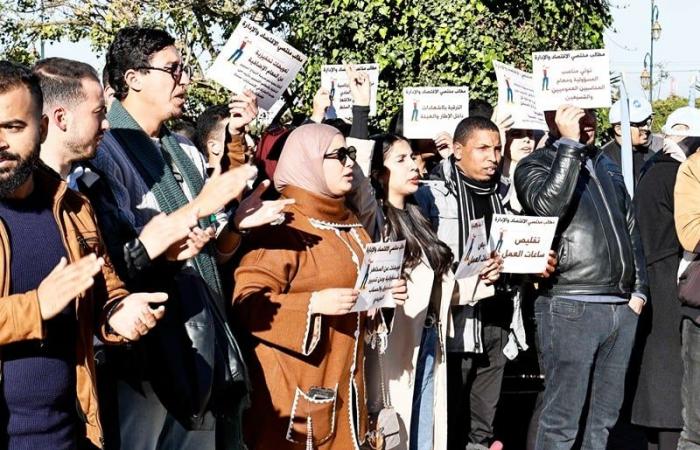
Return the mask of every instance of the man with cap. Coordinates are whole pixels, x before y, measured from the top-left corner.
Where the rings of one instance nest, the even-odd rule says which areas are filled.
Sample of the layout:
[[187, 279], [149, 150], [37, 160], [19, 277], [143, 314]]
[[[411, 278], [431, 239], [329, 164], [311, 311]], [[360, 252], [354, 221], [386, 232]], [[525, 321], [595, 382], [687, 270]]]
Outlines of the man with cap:
[[[629, 107], [631, 139], [633, 154], [633, 166], [635, 187], [638, 182], [641, 170], [644, 165], [661, 147], [661, 139], [655, 139], [651, 132], [651, 128], [653, 119], [652, 106], [644, 97], [634, 97], [629, 98]], [[621, 167], [622, 126], [621, 121], [621, 103], [618, 99], [611, 108], [609, 114], [610, 127], [609, 132], [612, 139], [600, 149]]]
[[640, 174], [634, 200], [637, 207], [637, 218], [647, 266], [651, 302], [654, 311], [644, 311], [640, 319], [639, 342], [643, 348], [639, 373], [632, 406], [631, 419], [633, 424], [644, 427], [650, 442], [656, 442], [659, 450], [676, 449], [680, 432], [683, 425], [682, 416], [681, 388], [683, 375], [683, 360], [681, 356], [681, 323], [685, 313], [678, 299], [676, 282], [682, 248], [674, 228], [674, 209], [680, 205], [674, 205], [674, 189], [680, 165], [700, 147], [700, 110], [689, 107], [682, 107], [671, 114], [663, 128], [664, 137], [663, 150], [655, 154]]

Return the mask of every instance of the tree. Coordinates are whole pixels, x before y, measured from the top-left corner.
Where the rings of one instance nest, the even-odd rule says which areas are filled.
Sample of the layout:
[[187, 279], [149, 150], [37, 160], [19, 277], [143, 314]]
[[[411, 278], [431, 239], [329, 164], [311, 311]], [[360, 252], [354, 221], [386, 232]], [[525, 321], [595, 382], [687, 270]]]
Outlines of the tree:
[[195, 73], [188, 108], [191, 112], [195, 112], [210, 104], [224, 102], [227, 95], [224, 89], [204, 79], [202, 74], [224, 37], [228, 35], [243, 14], [257, 14], [270, 2], [247, 2], [243, 0], [184, 0], [177, 2], [162, 0], [41, 0], [37, 2], [0, 0], [0, 23], [6, 31], [0, 38], [0, 53], [2, 57], [29, 64], [39, 59], [39, 43], [68, 39], [72, 41], [88, 39], [94, 51], [103, 54], [120, 28], [134, 24], [164, 28], [178, 39], [177, 45], [182, 49], [185, 62], [193, 68]]
[[287, 12], [290, 31], [289, 41], [310, 57], [294, 87], [301, 98], [310, 99], [319, 86], [320, 65], [347, 62], [378, 62], [381, 68], [379, 92], [378, 122], [385, 126], [392, 114], [399, 110], [402, 88], [409, 86], [434, 85], [469, 85], [472, 97], [495, 102], [497, 93], [492, 63], [494, 59], [513, 64], [525, 70], [531, 69], [531, 53], [535, 51], [598, 48], [603, 47], [603, 31], [611, 22], [608, 1], [601, 0], [557, 2], [553, 0], [478, 0], [456, 1], [426, 0], [308, 0], [300, 3], [297, 9]]
[[43, 9], [24, 0], [0, 0], [3, 30], [15, 30], [0, 37], [0, 52], [15, 58], [37, 58], [32, 46], [41, 38], [51, 41], [66, 38], [73, 40], [88, 38], [96, 51], [103, 52], [119, 28], [134, 23], [164, 27], [178, 38], [186, 59], [196, 70], [190, 105], [194, 112], [211, 103], [223, 101], [226, 94], [221, 88], [204, 80], [201, 74], [243, 14], [282, 36], [310, 58], [291, 89], [302, 109], [308, 108], [320, 81], [320, 65], [344, 62], [378, 62], [381, 69], [377, 123], [385, 126], [402, 101], [400, 93], [404, 87], [426, 85], [468, 85], [472, 97], [495, 101], [496, 93], [492, 61], [497, 59], [527, 70], [531, 67], [530, 54], [534, 51], [594, 48], [603, 47], [603, 31], [611, 22], [608, 0], [472, 0], [454, 1], [432, 0], [184, 0], [177, 2], [162, 0], [43, 0]]

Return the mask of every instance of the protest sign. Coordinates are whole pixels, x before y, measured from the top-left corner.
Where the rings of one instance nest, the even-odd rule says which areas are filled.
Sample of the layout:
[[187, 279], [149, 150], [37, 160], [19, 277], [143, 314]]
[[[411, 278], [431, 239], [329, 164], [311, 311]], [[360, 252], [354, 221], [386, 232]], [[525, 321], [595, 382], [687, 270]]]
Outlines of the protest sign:
[[[323, 65], [321, 71], [321, 87], [327, 89], [330, 95], [331, 105], [334, 109], [337, 117], [345, 119], [352, 119], [352, 113], [353, 99], [351, 94], [348, 76], [343, 65]], [[376, 115], [377, 107], [377, 93], [379, 77], [379, 65], [375, 63], [370, 64], [358, 64], [351, 66], [358, 72], [363, 72], [367, 74], [370, 80], [371, 92], [370, 116]]]
[[469, 221], [469, 235], [465, 244], [465, 250], [455, 273], [455, 278], [459, 279], [471, 277], [481, 272], [489, 258], [491, 252], [487, 238], [485, 222], [483, 218]]
[[405, 240], [401, 241], [367, 244], [364, 257], [355, 286], [360, 292], [356, 303], [352, 311], [365, 311], [372, 308], [396, 307], [391, 292], [391, 287], [394, 281], [401, 278], [405, 245]]
[[286, 43], [281, 39], [247, 19], [243, 18], [206, 74], [208, 78], [212, 79], [235, 93], [240, 93], [245, 89], [251, 89], [258, 98], [258, 107], [264, 110], [269, 110], [281, 96], [306, 61], [306, 56]]
[[409, 87], [403, 89], [403, 122], [404, 136], [411, 139], [433, 139], [442, 132], [447, 132], [452, 136], [458, 123], [464, 118], [468, 117], [469, 103], [468, 87]]
[[537, 108], [532, 74], [520, 70], [512, 66], [497, 61], [493, 61], [498, 84], [498, 107], [499, 113], [510, 114], [514, 122], [512, 128], [519, 129], [548, 130], [543, 112]]
[[533, 75], [538, 109], [544, 111], [556, 110], [562, 104], [571, 104], [580, 108], [606, 108], [611, 106], [610, 66], [606, 49], [596, 50], [564, 51], [558, 52], [533, 52]]
[[557, 217], [541, 217], [494, 214], [490, 231], [490, 247], [499, 253], [504, 260], [502, 273], [535, 274], [545, 272], [549, 251], [554, 238], [558, 221]]

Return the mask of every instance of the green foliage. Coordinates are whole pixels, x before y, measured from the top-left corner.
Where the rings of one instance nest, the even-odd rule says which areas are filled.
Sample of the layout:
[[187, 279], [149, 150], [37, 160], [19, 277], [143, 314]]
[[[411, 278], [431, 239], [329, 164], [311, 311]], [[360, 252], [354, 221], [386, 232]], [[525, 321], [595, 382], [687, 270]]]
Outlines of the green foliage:
[[455, 1], [429, 0], [306, 0], [290, 13], [287, 22], [292, 30], [289, 41], [310, 57], [294, 87], [296, 94], [302, 97], [307, 109], [320, 81], [320, 66], [324, 64], [378, 62], [381, 68], [378, 101], [378, 125], [386, 126], [390, 117], [400, 109], [402, 89], [407, 86], [446, 85], [468, 85], [473, 98], [480, 98], [495, 103], [497, 94], [492, 62], [495, 58], [529, 71], [532, 51], [597, 48], [604, 46], [602, 32], [610, 23], [609, 4], [604, 0], [558, 2], [551, 0], [477, 0]]
[[0, 38], [0, 56], [30, 62], [38, 56], [37, 44], [41, 38], [47, 41], [88, 39], [96, 52], [103, 53], [118, 29], [129, 24], [154, 25], [165, 28], [178, 38], [186, 60], [196, 71], [189, 105], [191, 114], [226, 98], [226, 92], [202, 79], [203, 71], [243, 14], [288, 39], [290, 43], [310, 57], [292, 88], [298, 103], [307, 112], [320, 81], [320, 65], [345, 62], [377, 62], [381, 66], [377, 124], [384, 126], [400, 106], [402, 89], [407, 86], [438, 85], [469, 85], [472, 98], [481, 98], [495, 103], [496, 93], [492, 61], [496, 59], [529, 70], [532, 51], [596, 48], [603, 47], [603, 31], [611, 22], [608, 0], [468, 0], [456, 1], [434, 0], [186, 0], [175, 2], [167, 0], [43, 0], [44, 10], [37, 9], [37, 2], [25, 0], [0, 0], [0, 23], [5, 31]]

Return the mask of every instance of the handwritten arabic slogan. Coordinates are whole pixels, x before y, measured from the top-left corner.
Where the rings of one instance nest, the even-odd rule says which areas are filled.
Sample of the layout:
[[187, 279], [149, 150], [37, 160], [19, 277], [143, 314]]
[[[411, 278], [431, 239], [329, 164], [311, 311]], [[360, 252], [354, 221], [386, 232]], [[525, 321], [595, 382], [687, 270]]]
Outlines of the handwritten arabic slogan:
[[461, 279], [471, 277], [481, 272], [490, 256], [490, 247], [487, 238], [485, 222], [483, 218], [469, 221], [469, 234], [466, 241], [464, 253], [455, 274], [455, 279]]
[[570, 104], [582, 108], [592, 108], [611, 107], [610, 67], [608, 53], [604, 50], [563, 51], [559, 52], [539, 52], [533, 53], [533, 75], [538, 109], [545, 111], [555, 110], [563, 104]]
[[405, 137], [412, 139], [432, 139], [442, 132], [447, 132], [453, 136], [457, 124], [464, 118], [468, 117], [469, 96], [467, 87], [410, 87], [403, 90], [404, 103], [403, 110], [403, 124]]
[[266, 30], [247, 19], [242, 19], [207, 73], [207, 77], [219, 83], [228, 89], [236, 93], [240, 93], [246, 88], [252, 90], [258, 98], [258, 106], [264, 110], [269, 110], [280, 97], [299, 71], [306, 60], [306, 56]]
[[504, 273], [530, 274], [543, 272], [546, 267], [549, 252], [556, 230], [558, 218], [552, 217], [517, 216], [496, 214], [493, 216], [490, 237], [490, 246], [500, 254], [504, 261], [503, 268]]
[[[351, 93], [347, 74], [343, 65], [323, 65], [321, 71], [321, 86], [330, 92], [331, 105], [335, 110], [337, 118], [352, 119], [352, 109], [353, 101]], [[379, 76], [379, 65], [375, 63], [370, 64], [362, 64], [352, 65], [357, 72], [366, 72], [369, 78], [371, 87], [370, 117], [376, 115], [377, 107], [377, 95]]]
[[537, 108], [532, 74], [520, 70], [514, 67], [494, 60], [493, 62], [498, 84], [498, 109], [506, 113], [510, 113], [514, 122], [513, 128], [519, 129], [548, 130], [543, 112]]
[[405, 240], [400, 241], [368, 244], [365, 249], [364, 259], [354, 288], [360, 291], [357, 302], [351, 311], [365, 311], [373, 308], [396, 307], [391, 292], [391, 286], [393, 281], [401, 278], [405, 245]]

